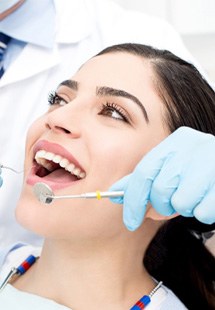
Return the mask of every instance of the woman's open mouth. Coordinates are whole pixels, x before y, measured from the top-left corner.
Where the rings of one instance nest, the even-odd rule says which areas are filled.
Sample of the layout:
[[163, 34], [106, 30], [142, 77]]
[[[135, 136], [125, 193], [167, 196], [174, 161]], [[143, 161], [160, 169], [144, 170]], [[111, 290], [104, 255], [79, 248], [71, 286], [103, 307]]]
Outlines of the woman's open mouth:
[[79, 168], [75, 166], [75, 164], [71, 162], [67, 159], [57, 154], [43, 150], [39, 150], [35, 155], [35, 159], [38, 168], [36, 172], [36, 175], [42, 178], [46, 177], [53, 178], [57, 178], [55, 177], [61, 178], [73, 180], [83, 179], [86, 175], [84, 171], [83, 171]]
[[49, 185], [53, 188], [60, 188], [68, 186], [73, 182], [78, 181], [84, 179], [86, 175], [85, 171], [84, 171], [73, 162], [59, 154], [41, 149], [35, 152], [33, 167], [30, 174], [27, 178], [27, 184], [33, 185], [38, 182], [43, 182]]

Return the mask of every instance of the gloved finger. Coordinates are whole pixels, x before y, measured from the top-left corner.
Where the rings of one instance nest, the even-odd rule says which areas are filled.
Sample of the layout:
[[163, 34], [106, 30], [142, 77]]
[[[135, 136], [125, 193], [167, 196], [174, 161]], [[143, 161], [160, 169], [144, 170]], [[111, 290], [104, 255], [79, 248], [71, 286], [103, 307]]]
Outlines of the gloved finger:
[[136, 173], [132, 175], [129, 181], [128, 186], [125, 192], [124, 199], [123, 216], [123, 220], [125, 225], [128, 229], [133, 231], [134, 230], [138, 228], [141, 224], [143, 220], [145, 214], [146, 206], [149, 200], [149, 194], [151, 189], [153, 178], [150, 177], [146, 178], [142, 176], [146, 176], [140, 172], [141, 173]]
[[180, 127], [168, 136], [152, 149], [146, 156], [150, 155], [151, 159], [153, 157], [157, 158], [158, 156], [162, 158], [166, 157], [168, 154], [172, 154], [181, 152], [183, 155], [183, 150], [192, 150], [192, 148], [199, 144], [200, 136], [205, 138], [206, 134], [185, 126], [181, 126], [183, 127]]
[[[127, 175], [112, 185], [109, 189], [109, 191], [126, 191], [126, 190], [130, 176], [131, 175]], [[113, 203], [122, 204], [123, 204], [124, 200], [124, 197], [111, 197], [109, 198]]]
[[[212, 185], [210, 180], [214, 180], [214, 171], [212, 176], [209, 174], [203, 171], [199, 168], [193, 166], [189, 168], [188, 167], [186, 173], [181, 180], [179, 186], [175, 192], [172, 196], [171, 203], [174, 209], [180, 214], [184, 216], [188, 217], [193, 215], [193, 210], [204, 198], [208, 191]], [[195, 179], [195, 183], [193, 182]], [[214, 198], [215, 199], [215, 195]]]
[[[156, 147], [156, 149], [167, 154], [167, 153], [172, 152], [176, 152], [185, 150], [189, 150], [196, 149], [196, 147], [206, 143], [207, 145], [215, 140], [213, 135], [204, 133], [196, 130], [192, 128], [184, 126], [181, 126], [176, 130], [172, 133], [159, 144]], [[204, 153], [204, 147], [202, 147], [203, 151]]]
[[210, 189], [210, 190], [204, 197], [202, 201], [194, 208], [193, 213], [194, 217], [201, 222], [207, 224], [211, 224], [215, 223], [215, 186]]
[[179, 184], [180, 180], [180, 174], [176, 172], [175, 166], [174, 164], [169, 167], [163, 168], [155, 179], [152, 186], [150, 196], [150, 201], [154, 209], [159, 213], [163, 215], [169, 216], [175, 213], [175, 211], [171, 203], [171, 199]]
[[127, 228], [132, 231], [138, 228], [141, 224], [143, 220], [145, 214], [146, 206], [149, 200], [149, 197], [153, 181], [160, 171], [164, 163], [165, 159], [159, 156], [157, 156], [153, 153], [149, 152], [140, 162], [137, 166], [131, 175], [124, 195], [123, 219]]

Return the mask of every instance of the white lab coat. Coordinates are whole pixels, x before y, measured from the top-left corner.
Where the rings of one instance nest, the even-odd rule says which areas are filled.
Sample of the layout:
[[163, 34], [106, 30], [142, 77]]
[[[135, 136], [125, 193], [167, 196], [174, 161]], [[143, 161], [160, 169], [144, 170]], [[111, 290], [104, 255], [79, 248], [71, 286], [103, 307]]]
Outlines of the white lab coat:
[[[136, 12], [125, 11], [115, 4], [105, 0], [55, 0], [57, 16], [57, 23], [55, 44], [53, 50], [39, 47], [32, 44], [27, 44], [21, 53], [10, 66], [0, 81], [0, 162], [20, 170], [23, 166], [24, 150], [26, 131], [34, 119], [47, 110], [47, 95], [52, 90], [63, 80], [71, 77], [83, 62], [108, 45], [125, 42], [138, 42], [172, 50], [173, 52], [188, 60], [192, 59], [176, 32], [166, 23], [158, 19]], [[3, 173], [4, 184], [0, 191], [0, 246], [19, 240], [38, 243], [35, 238], [15, 223], [14, 210], [22, 182], [22, 175], [16, 175], [5, 169]]]

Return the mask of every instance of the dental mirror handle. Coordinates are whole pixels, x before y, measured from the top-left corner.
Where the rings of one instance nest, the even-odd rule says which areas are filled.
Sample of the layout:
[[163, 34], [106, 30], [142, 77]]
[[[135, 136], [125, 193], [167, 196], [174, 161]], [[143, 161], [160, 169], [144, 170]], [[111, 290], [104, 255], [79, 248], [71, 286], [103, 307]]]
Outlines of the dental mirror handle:
[[99, 199], [103, 198], [116, 197], [123, 197], [125, 192], [121, 191], [116, 191], [110, 192], [112, 191], [100, 192], [100, 191], [85, 193], [77, 195], [61, 195], [55, 196], [52, 190], [47, 184], [39, 182], [34, 185], [33, 190], [34, 193], [38, 200], [46, 204], [50, 204], [53, 200], [54, 199], [66, 199], [85, 198], [94, 198]]
[[122, 197], [124, 196], [124, 192], [122, 191], [107, 191], [103, 192], [98, 191], [94, 192], [90, 192], [77, 195], [69, 195], [59, 196], [53, 195], [52, 198], [55, 199], [60, 199], [65, 198], [65, 199], [82, 198], [94, 198], [99, 199], [103, 198], [116, 197]]

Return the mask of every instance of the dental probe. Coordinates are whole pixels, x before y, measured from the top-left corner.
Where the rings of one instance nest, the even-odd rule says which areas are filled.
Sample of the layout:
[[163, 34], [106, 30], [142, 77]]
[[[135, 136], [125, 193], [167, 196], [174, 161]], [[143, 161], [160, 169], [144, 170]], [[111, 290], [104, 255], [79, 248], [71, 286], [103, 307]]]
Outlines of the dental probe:
[[99, 199], [103, 198], [116, 197], [123, 197], [125, 192], [121, 191], [115, 191], [111, 192], [111, 191], [102, 192], [98, 191], [94, 192], [90, 192], [76, 195], [64, 195], [58, 196], [54, 195], [53, 191], [52, 190], [47, 184], [38, 182], [34, 185], [33, 190], [33, 191], [35, 195], [39, 201], [46, 204], [50, 204], [53, 200], [54, 199], [66, 199], [85, 198], [94, 198]]
[[4, 165], [0, 163], [0, 169], [7, 169], [12, 171], [18, 174], [22, 173], [24, 171], [18, 171], [10, 167], [6, 166], [4, 166]]

